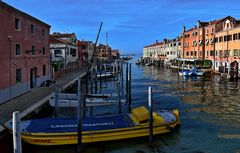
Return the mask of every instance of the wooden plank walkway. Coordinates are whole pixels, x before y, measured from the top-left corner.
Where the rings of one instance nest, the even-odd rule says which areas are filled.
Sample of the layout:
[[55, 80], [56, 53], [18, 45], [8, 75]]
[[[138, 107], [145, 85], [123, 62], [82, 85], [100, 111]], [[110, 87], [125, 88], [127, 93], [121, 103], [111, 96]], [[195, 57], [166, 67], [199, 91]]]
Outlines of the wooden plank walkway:
[[54, 85], [52, 85], [48, 87], [38, 87], [33, 89], [29, 92], [22, 95], [4, 103], [0, 105], [0, 131], [1, 133], [4, 129], [1, 125], [6, 122], [12, 119], [12, 113], [15, 111], [20, 111], [21, 115], [20, 113], [21, 118], [24, 117], [32, 112], [44, 104], [45, 103], [49, 101], [47, 100], [51, 97], [55, 90], [55, 86], [56, 84], [59, 87], [63, 89], [67, 88], [67, 87], [77, 81], [78, 77], [82, 75], [86, 72], [87, 68], [86, 67], [82, 67], [77, 71], [68, 73], [61, 77], [62, 78], [57, 79], [55, 85]]

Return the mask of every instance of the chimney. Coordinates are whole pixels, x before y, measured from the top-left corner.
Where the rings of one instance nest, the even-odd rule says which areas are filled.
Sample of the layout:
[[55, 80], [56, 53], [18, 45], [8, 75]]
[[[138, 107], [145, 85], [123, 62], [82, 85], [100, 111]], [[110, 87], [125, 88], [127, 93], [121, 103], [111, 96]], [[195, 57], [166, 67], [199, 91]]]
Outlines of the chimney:
[[201, 22], [200, 20], [197, 20], [197, 26], [199, 29]]
[[186, 30], [186, 26], [183, 26], [183, 34]]

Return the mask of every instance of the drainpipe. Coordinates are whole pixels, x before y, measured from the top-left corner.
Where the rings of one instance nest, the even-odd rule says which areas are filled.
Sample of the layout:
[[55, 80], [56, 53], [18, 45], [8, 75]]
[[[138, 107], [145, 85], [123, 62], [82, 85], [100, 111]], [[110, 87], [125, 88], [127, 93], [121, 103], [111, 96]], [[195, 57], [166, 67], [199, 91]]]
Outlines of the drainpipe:
[[10, 48], [9, 46], [10, 52], [9, 63], [10, 69], [9, 73], [10, 77], [9, 75], [10, 79], [10, 84], [9, 82], [10, 86], [10, 90], [9, 88], [10, 92], [9, 90], [10, 98], [9, 96], [10, 99], [9, 100], [13, 99], [12, 98], [12, 75], [11, 70], [12, 72], [12, 65], [11, 67], [12, 63], [11, 64], [12, 60], [12, 52], [11, 54], [12, 50], [12, 46], [11, 48], [12, 44], [12, 35], [8, 35], [9, 42]]

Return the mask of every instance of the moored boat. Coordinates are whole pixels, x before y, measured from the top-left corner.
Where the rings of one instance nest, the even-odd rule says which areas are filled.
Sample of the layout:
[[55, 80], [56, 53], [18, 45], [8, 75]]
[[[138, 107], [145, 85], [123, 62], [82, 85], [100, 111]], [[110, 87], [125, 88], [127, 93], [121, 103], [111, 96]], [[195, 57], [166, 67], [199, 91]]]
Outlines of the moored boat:
[[[98, 142], [124, 139], [140, 137], [149, 135], [148, 110], [144, 107], [140, 107], [132, 110], [131, 114], [117, 115], [106, 116], [84, 117], [82, 119], [82, 142], [85, 143]], [[77, 118], [46, 118], [42, 119], [37, 119], [21, 121], [20, 124], [22, 130], [21, 135], [22, 139], [26, 142], [35, 145], [60, 145], [77, 144]], [[180, 119], [178, 110], [174, 110], [170, 111], [163, 111], [153, 112], [153, 134], [155, 135], [170, 132], [175, 129], [180, 125]], [[7, 122], [7, 123], [3, 126], [12, 132], [12, 126], [11, 122]]]
[[188, 69], [181, 69], [183, 70], [179, 70], [179, 75], [182, 76], [191, 76], [192, 75], [192, 71]]
[[[117, 104], [118, 101], [114, 99], [98, 98], [86, 98], [86, 107], [91, 107], [104, 106], [108, 106]], [[58, 107], [78, 107], [78, 103], [79, 103], [77, 99], [58, 99]], [[50, 106], [55, 107], [56, 103], [56, 102], [54, 98], [50, 98], [49, 101]], [[125, 100], [120, 100], [121, 103], [125, 103]]]

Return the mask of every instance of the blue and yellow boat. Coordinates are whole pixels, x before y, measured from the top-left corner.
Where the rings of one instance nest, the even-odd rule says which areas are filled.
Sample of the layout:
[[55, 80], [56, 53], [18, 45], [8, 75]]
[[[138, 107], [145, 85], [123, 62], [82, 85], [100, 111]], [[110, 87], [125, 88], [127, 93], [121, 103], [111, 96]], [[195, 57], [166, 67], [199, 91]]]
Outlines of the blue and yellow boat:
[[[120, 115], [102, 116], [86, 117], [82, 118], [82, 142], [85, 143], [97, 142], [117, 140], [140, 137], [147, 136], [149, 135], [148, 110], [142, 106], [131, 110], [133, 111], [129, 114]], [[77, 144], [77, 118], [46, 118], [42, 119], [36, 119], [21, 121], [20, 125], [22, 130], [21, 134], [22, 140], [28, 143], [36, 145], [60, 145]], [[171, 111], [163, 111], [153, 112], [153, 134], [155, 135], [170, 132], [175, 129], [180, 125], [179, 111], [176, 109]], [[4, 125], [4, 126], [11, 131], [12, 127], [10, 122]]]

